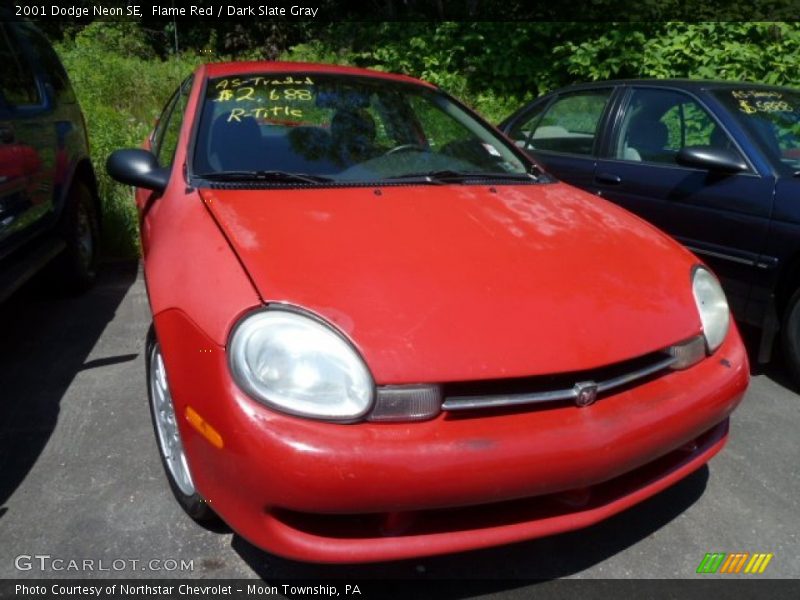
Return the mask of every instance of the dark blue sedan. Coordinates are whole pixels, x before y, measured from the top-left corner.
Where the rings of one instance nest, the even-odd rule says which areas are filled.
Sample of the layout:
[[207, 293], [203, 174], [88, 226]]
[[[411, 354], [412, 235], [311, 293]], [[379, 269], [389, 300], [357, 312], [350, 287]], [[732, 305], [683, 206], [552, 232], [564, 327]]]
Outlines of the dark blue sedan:
[[759, 361], [768, 362], [779, 330], [789, 367], [800, 384], [800, 90], [747, 83], [676, 80], [620, 80], [573, 86], [543, 96], [509, 116], [499, 127], [557, 178], [618, 203], [667, 232], [707, 262], [719, 275], [738, 320], [762, 328]]

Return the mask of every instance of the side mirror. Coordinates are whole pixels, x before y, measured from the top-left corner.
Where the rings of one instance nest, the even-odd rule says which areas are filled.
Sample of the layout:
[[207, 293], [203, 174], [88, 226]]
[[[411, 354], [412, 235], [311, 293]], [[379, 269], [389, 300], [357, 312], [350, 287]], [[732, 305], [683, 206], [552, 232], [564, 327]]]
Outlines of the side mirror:
[[748, 167], [737, 151], [706, 146], [691, 146], [682, 148], [677, 155], [676, 160], [678, 164], [683, 166], [704, 169], [714, 172], [733, 173], [748, 171]]
[[106, 171], [115, 180], [124, 184], [152, 190], [158, 192], [163, 192], [167, 185], [169, 177], [169, 169], [160, 167], [155, 156], [150, 151], [141, 149], [121, 149], [113, 152], [106, 161]]

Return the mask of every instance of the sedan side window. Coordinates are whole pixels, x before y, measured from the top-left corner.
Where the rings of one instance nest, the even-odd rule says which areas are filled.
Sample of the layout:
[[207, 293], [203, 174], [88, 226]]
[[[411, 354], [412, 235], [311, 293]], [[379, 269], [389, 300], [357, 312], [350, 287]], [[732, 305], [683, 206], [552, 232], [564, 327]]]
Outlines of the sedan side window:
[[43, 70], [57, 98], [60, 102], [75, 103], [75, 96], [71, 89], [68, 77], [55, 51], [44, 36], [27, 23], [19, 23], [16, 30], [19, 36], [27, 42]]
[[13, 108], [37, 105], [41, 101], [37, 84], [32, 70], [20, 53], [14, 50], [15, 44], [10, 37], [10, 32], [0, 22], [0, 62], [4, 67], [3, 75], [0, 79], [0, 102], [8, 108]]
[[632, 94], [624, 119], [616, 151], [616, 159], [676, 165], [676, 157], [680, 150], [686, 147], [700, 146], [724, 149], [736, 149], [726, 132], [697, 101], [687, 94], [671, 90], [635, 89]]
[[509, 137], [514, 141], [516, 145], [524, 150], [528, 150], [532, 149], [531, 142], [532, 136], [543, 114], [549, 103], [547, 101], [543, 101], [533, 108], [533, 110], [524, 115], [523, 119], [514, 126], [509, 133]]
[[160, 165], [165, 166], [172, 164], [176, 148], [191, 85], [191, 78], [185, 81], [168, 104], [159, 121], [154, 134], [153, 151], [157, 158]]
[[[612, 92], [610, 88], [606, 89], [589, 90], [563, 95], [550, 104], [543, 114], [537, 111], [515, 131], [511, 135], [524, 150], [540, 150], [585, 155], [592, 155], [599, 123]], [[525, 141], [520, 144], [520, 138]]]

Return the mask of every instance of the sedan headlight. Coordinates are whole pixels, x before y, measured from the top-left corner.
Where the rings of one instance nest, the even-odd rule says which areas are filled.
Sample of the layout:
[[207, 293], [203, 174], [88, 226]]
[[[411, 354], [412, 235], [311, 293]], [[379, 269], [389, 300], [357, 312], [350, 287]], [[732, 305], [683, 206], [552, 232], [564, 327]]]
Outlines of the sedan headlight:
[[714, 352], [723, 342], [727, 334], [730, 323], [730, 312], [724, 293], [717, 279], [712, 273], [702, 266], [696, 266], [692, 278], [692, 288], [702, 324], [707, 347], [709, 352]]
[[253, 398], [278, 410], [305, 417], [337, 421], [354, 421], [365, 415], [372, 406], [375, 386], [370, 373], [358, 353], [341, 335], [317, 319], [286, 307], [268, 309], [248, 315], [236, 326], [229, 345], [229, 362], [235, 381]]

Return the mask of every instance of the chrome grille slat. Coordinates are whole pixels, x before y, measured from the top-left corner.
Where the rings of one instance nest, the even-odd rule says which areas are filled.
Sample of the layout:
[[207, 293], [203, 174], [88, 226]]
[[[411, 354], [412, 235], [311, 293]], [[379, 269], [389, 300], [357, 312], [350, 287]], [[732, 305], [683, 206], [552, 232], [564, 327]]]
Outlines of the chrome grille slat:
[[598, 383], [598, 392], [602, 392], [625, 385], [639, 379], [646, 377], [669, 367], [677, 361], [676, 357], [669, 356], [663, 360], [649, 367], [646, 367], [630, 373]]
[[[567, 400], [575, 400], [578, 394], [576, 387], [541, 392], [510, 394], [455, 396], [448, 396], [442, 405], [442, 410], [453, 411], [505, 407], [544, 403]], [[628, 384], [666, 369], [676, 362], [676, 358], [672, 356], [668, 356], [652, 364], [619, 376], [597, 382], [597, 393], [605, 392]]]

